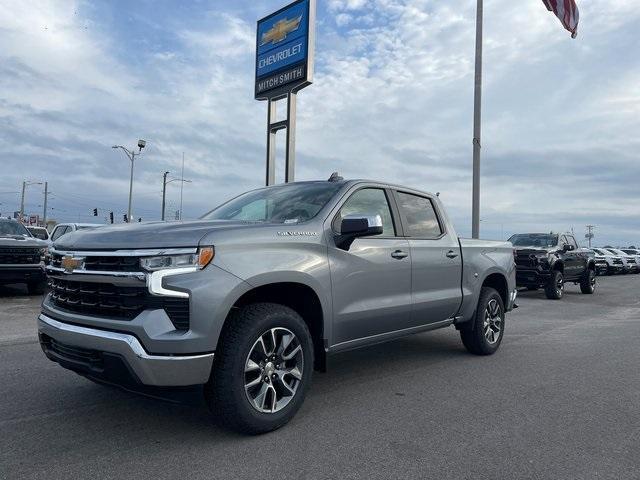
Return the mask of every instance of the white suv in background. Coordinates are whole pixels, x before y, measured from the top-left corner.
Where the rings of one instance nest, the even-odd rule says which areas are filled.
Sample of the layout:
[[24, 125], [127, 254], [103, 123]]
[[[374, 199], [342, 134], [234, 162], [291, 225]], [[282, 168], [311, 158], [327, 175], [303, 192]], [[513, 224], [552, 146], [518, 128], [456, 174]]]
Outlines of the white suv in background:
[[55, 226], [51, 233], [50, 239], [53, 243], [63, 235], [67, 233], [73, 232], [78, 230], [95, 228], [103, 226], [103, 224], [81, 223], [60, 223]]

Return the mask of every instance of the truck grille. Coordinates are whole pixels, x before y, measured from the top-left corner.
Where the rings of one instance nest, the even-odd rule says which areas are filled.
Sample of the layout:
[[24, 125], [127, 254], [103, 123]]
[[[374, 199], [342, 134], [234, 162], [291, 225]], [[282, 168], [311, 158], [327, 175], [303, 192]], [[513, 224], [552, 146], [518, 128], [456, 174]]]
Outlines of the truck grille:
[[[84, 260], [84, 269], [91, 271], [131, 272], [137, 272], [141, 271], [139, 263], [139, 257], [131, 256], [87, 256]], [[63, 255], [54, 252], [51, 257], [51, 264], [53, 267], [60, 268]], [[74, 252], [78, 256], [82, 256], [82, 252]]]
[[49, 277], [49, 284], [51, 291], [50, 297], [53, 304], [58, 308], [84, 315], [124, 320], [132, 320], [144, 310], [164, 309], [176, 329], [189, 330], [189, 299], [155, 296], [151, 295], [146, 287], [124, 287], [106, 283], [101, 283], [74, 281], [55, 277]]
[[0, 264], [8, 265], [9, 264], [38, 264], [40, 261], [40, 251], [38, 248], [28, 247], [12, 247], [8, 248], [4, 247], [0, 247]]
[[536, 267], [538, 263], [536, 258], [531, 258], [529, 253], [524, 255], [517, 255], [515, 259], [515, 262], [517, 266], [526, 267]]
[[613, 260], [613, 264], [620, 265], [624, 264], [623, 263], [621, 259], [615, 258]]

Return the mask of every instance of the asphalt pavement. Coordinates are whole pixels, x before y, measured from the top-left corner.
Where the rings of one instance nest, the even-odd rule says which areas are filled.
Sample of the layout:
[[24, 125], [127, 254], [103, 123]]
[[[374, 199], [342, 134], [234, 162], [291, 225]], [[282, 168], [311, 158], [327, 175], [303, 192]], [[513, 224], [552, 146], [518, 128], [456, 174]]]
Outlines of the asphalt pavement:
[[176, 404], [144, 397], [95, 384], [45, 359], [36, 340], [35, 322], [40, 299], [16, 287], [0, 287], [0, 479], [85, 479], [89, 478], [148, 479], [357, 479], [639, 479], [640, 471], [640, 275], [600, 278], [596, 295], [581, 295], [577, 286], [569, 285], [562, 301], [547, 301], [541, 291], [520, 293], [520, 308], [508, 317], [505, 338], [497, 355], [481, 358], [466, 353], [453, 327], [331, 357], [327, 374], [316, 374], [305, 404], [293, 421], [279, 431], [254, 438], [223, 431], [213, 424], [205, 406], [195, 393], [191, 402]]

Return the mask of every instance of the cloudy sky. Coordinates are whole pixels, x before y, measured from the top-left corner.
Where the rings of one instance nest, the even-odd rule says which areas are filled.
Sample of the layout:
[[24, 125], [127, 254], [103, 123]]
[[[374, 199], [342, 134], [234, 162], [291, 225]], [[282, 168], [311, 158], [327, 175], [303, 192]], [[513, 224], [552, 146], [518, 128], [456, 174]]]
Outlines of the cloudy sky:
[[[138, 1], [37, 1], [5, 0], [0, 3], [0, 211], [4, 215], [19, 208], [21, 180], [50, 182], [49, 216], [61, 221], [93, 221], [92, 208], [100, 208], [100, 222], [112, 209], [120, 220], [127, 207], [129, 160], [111, 144], [134, 146], [138, 138], [147, 139], [147, 147], [135, 166], [134, 214], [148, 220], [160, 218], [162, 172], [179, 175], [184, 151], [186, 178], [193, 181], [184, 188], [184, 218], [194, 218], [227, 198], [264, 182], [266, 104], [253, 100], [255, 20], [284, 5], [280, 0]], [[578, 39], [573, 40], [539, 0], [485, 0], [485, 39], [481, 234], [486, 238], [507, 237], [516, 231], [574, 230], [582, 238], [587, 224], [597, 224], [596, 243], [640, 244], [640, 11], [635, 0], [578, 0], [581, 17]], [[325, 179], [335, 169], [347, 178], [375, 178], [440, 193], [462, 236], [470, 235], [473, 74], [475, 0], [318, 0], [316, 83], [301, 92], [298, 100], [297, 179]], [[42, 212], [42, 186], [27, 187], [26, 213]], [[175, 213], [180, 199], [179, 181], [168, 185], [168, 209]], [[282, 159], [276, 175], [283, 177]]]

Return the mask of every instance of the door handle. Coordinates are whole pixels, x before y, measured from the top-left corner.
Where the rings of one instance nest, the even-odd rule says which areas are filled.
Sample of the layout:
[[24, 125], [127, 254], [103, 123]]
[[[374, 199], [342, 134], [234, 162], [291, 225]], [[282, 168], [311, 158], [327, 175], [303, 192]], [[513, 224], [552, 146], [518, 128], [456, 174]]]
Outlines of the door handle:
[[409, 254], [405, 252], [400, 250], [397, 250], [392, 253], [391, 252], [391, 257], [395, 258], [396, 259], [403, 259], [407, 257], [408, 255]]
[[451, 250], [447, 252], [446, 255], [448, 258], [453, 259], [457, 257], [458, 255], [459, 254], [454, 251], [455, 250]]

